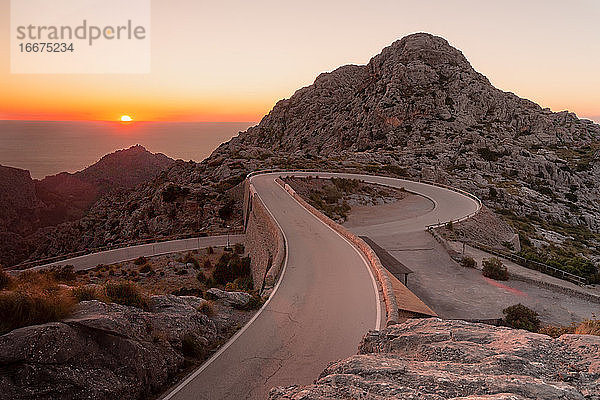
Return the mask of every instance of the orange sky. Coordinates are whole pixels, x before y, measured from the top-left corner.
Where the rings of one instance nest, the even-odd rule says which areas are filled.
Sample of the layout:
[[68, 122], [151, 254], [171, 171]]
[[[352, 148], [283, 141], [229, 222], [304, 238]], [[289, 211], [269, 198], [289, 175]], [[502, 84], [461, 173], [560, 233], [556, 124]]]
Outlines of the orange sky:
[[225, 0], [218, 2], [186, 0], [156, 0], [152, 2], [152, 73], [142, 75], [29, 75], [9, 74], [9, 0], [0, 0], [0, 52], [5, 55], [0, 63], [0, 119], [98, 119], [116, 120], [125, 113], [139, 120], [258, 121], [279, 99], [290, 96], [296, 89], [311, 83], [318, 74], [348, 63], [363, 64], [393, 41], [413, 32], [425, 31], [444, 36], [453, 45], [461, 49], [477, 70], [486, 75], [496, 87], [515, 93], [557, 111], [566, 109], [600, 121], [600, 4], [597, 0], [561, 1], [521, 1], [485, 2], [473, 0], [436, 1], [372, 0], [309, 0], [301, 2], [266, 0]]

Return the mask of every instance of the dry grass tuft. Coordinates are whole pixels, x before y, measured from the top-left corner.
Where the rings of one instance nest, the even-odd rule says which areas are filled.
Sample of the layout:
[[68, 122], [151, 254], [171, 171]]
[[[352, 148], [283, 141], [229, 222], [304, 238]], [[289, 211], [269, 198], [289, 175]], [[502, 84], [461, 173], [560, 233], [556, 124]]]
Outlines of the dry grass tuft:
[[72, 295], [70, 290], [57, 287], [53, 288], [35, 287], [31, 285], [26, 285], [15, 288], [15, 290], [0, 292], [0, 335], [15, 329], [26, 326], [47, 323], [47, 322], [58, 321], [68, 316], [74, 309], [76, 301]]
[[128, 281], [121, 282], [108, 282], [105, 286], [105, 293], [109, 301], [122, 305], [131, 306], [143, 309], [148, 311], [149, 305], [149, 301], [148, 297], [135, 283]]
[[101, 287], [96, 285], [82, 285], [84, 286], [79, 286], [72, 289], [72, 293], [75, 299], [79, 302], [85, 301], [98, 300], [104, 302], [108, 302], [108, 299], [104, 290], [105, 289]]
[[600, 336], [600, 320], [586, 320], [576, 327], [574, 333], [579, 334], [583, 334]]

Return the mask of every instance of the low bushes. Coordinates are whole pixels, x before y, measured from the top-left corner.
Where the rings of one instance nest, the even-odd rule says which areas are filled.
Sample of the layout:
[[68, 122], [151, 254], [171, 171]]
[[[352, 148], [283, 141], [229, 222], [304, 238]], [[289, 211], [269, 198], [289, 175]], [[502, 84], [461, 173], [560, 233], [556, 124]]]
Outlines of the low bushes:
[[221, 284], [226, 284], [229, 282], [233, 282], [238, 278], [246, 276], [251, 277], [250, 260], [248, 257], [240, 258], [239, 255], [235, 254], [224, 253], [217, 262], [213, 273], [213, 277], [216, 283]]
[[171, 203], [182, 197], [186, 197], [190, 192], [189, 188], [179, 186], [171, 183], [167, 187], [163, 189], [162, 193], [161, 193], [163, 201], [167, 203]]
[[134, 260], [134, 264], [137, 265], [144, 265], [148, 263], [148, 261], [146, 257], [142, 256]]
[[66, 265], [64, 266], [60, 266], [54, 267], [47, 269], [41, 271], [42, 274], [47, 274], [54, 280], [58, 282], [66, 283], [70, 283], [76, 280], [77, 275], [74, 271], [74, 265]]
[[260, 308], [264, 303], [264, 301], [261, 296], [256, 293], [252, 293], [252, 297], [248, 303], [245, 307], [242, 308], [245, 310], [254, 310]]
[[509, 276], [507, 269], [498, 258], [492, 257], [493, 258], [482, 260], [482, 267], [483, 265], [482, 272], [483, 276], [496, 280], [508, 280]]
[[540, 321], [536, 312], [519, 303], [515, 305], [506, 308], [502, 311], [505, 315], [503, 322], [508, 326], [518, 329], [524, 329], [533, 332], [538, 332], [540, 328]]
[[240, 255], [244, 254], [245, 250], [245, 249], [244, 245], [240, 243], [236, 243], [234, 246], [234, 252], [239, 255]]
[[477, 263], [472, 257], [466, 256], [462, 258], [461, 263], [462, 266], [468, 268], [475, 268], [477, 267]]
[[149, 273], [153, 272], [153, 270], [150, 264], [144, 264], [139, 270], [140, 273]]
[[600, 336], [600, 320], [585, 320], [575, 328], [574, 333], [579, 334], [586, 334]]
[[0, 334], [4, 334], [14, 329], [26, 326], [46, 323], [60, 320], [66, 317], [73, 311], [75, 304], [75, 300], [68, 291], [60, 288], [35, 290], [23, 287], [13, 291], [6, 291], [0, 292]]

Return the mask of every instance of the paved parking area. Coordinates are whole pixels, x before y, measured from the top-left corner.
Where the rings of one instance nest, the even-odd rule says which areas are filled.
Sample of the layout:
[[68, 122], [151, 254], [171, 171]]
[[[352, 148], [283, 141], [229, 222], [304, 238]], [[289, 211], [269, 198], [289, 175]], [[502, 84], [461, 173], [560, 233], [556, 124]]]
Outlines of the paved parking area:
[[[497, 282], [483, 277], [479, 270], [464, 268], [451, 259], [442, 246], [427, 231], [402, 234], [383, 228], [379, 224], [379, 217], [374, 217], [374, 223], [370, 225], [368, 215], [377, 215], [377, 205], [368, 213], [361, 209], [360, 225], [355, 218], [348, 228], [359, 235], [367, 235], [413, 271], [407, 286], [442, 318], [457, 319], [482, 319], [502, 317], [502, 309], [519, 302], [537, 311], [543, 323], [566, 325], [600, 315], [600, 304], [595, 303], [520, 281]], [[406, 218], [415, 218], [419, 214], [415, 209], [427, 212], [429, 200], [422, 199], [422, 208], [417, 205], [414, 198], [410, 201]], [[394, 214], [396, 219], [404, 219], [403, 214], [399, 208]], [[386, 214], [390, 217], [390, 212], [386, 209]]]

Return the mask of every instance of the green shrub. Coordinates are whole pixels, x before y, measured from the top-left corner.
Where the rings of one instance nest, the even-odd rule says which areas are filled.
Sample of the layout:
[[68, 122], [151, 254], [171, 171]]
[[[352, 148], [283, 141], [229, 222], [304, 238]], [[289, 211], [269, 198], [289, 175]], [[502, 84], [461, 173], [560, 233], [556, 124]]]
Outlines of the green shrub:
[[214, 248], [211, 246], [210, 245], [207, 249], [207, 254], [211, 255], [214, 254]]
[[137, 265], [143, 265], [148, 263], [148, 261], [146, 257], [142, 256], [134, 260], [134, 264]]
[[502, 245], [506, 248], [512, 251], [513, 249], [514, 251], [514, 244], [512, 242], [508, 241], [502, 241]]
[[75, 304], [75, 299], [65, 290], [33, 290], [20, 289], [13, 291], [6, 291], [0, 292], [0, 335], [21, 327], [61, 320], [69, 315], [73, 311]]
[[506, 325], [518, 329], [524, 329], [533, 332], [537, 332], [540, 328], [540, 321], [536, 312], [519, 303], [502, 310], [505, 315], [503, 320]]
[[352, 192], [357, 190], [360, 184], [360, 181], [355, 179], [337, 178], [331, 178], [331, 182], [333, 183], [336, 188], [344, 192]]
[[477, 267], [477, 263], [472, 257], [466, 256], [462, 258], [461, 263], [462, 266], [468, 268], [475, 268]]
[[483, 276], [493, 279], [498, 280], [508, 280], [509, 276], [507, 269], [497, 257], [491, 257], [493, 258], [482, 260], [482, 267], [483, 265], [482, 272]]
[[245, 247], [244, 245], [240, 243], [236, 243], [234, 246], [234, 252], [239, 255], [243, 254], [245, 251]]
[[153, 269], [150, 264], [144, 264], [139, 270], [140, 273], [148, 273], [153, 272]]
[[208, 269], [212, 268], [212, 264], [210, 260], [211, 259], [205, 259], [203, 263], [203, 267], [206, 269]]
[[565, 196], [566, 199], [571, 202], [576, 203], [578, 202], [578, 197], [573, 193], [566, 193]]
[[247, 257], [241, 258], [236, 254], [232, 254], [224, 253], [220, 258], [216, 265], [213, 273], [213, 277], [217, 283], [224, 284], [231, 282], [240, 277], [251, 275], [250, 264], [250, 259]]
[[196, 276], [197, 280], [201, 283], [206, 283], [207, 279], [206, 275], [202, 272], [198, 272], [198, 274]]
[[118, 304], [135, 307], [147, 310], [149, 306], [147, 297], [134, 282], [125, 281], [123, 282], [108, 282], [105, 286], [105, 292], [108, 300]]
[[490, 149], [486, 147], [487, 148], [479, 148], [477, 151], [481, 158], [487, 161], [492, 162], [496, 162], [502, 157], [509, 154], [506, 152], [497, 152]]
[[250, 291], [254, 289], [253, 286], [253, 281], [251, 276], [249, 275], [244, 275], [235, 279], [233, 283], [242, 291]]
[[218, 211], [218, 214], [221, 219], [226, 220], [230, 219], [233, 214], [234, 210], [235, 202], [233, 199], [229, 199]]

